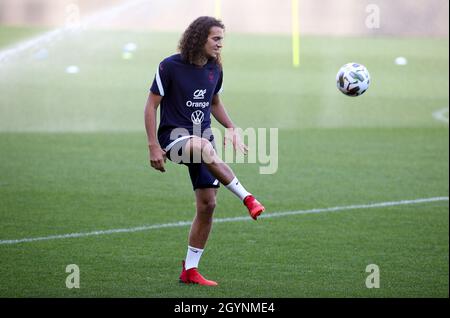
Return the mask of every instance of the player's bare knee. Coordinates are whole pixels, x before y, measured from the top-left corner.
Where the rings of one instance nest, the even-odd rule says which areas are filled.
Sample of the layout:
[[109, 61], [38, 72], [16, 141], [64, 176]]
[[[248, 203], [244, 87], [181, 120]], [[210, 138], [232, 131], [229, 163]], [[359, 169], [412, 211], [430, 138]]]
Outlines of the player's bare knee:
[[204, 140], [206, 140], [206, 139], [195, 136], [190, 139], [190, 141], [189, 146], [192, 152], [196, 153], [200, 153], [204, 147]]
[[216, 201], [215, 199], [212, 199], [208, 200], [203, 200], [198, 203], [200, 205], [200, 209], [199, 210], [203, 212], [206, 216], [209, 214], [213, 215], [212, 214], [216, 206]]
[[217, 160], [215, 160], [216, 156], [216, 152], [213, 146], [209, 140], [203, 139], [202, 142], [202, 157], [209, 162], [206, 163], [213, 163]]
[[208, 139], [202, 138], [200, 138], [202, 151], [208, 151], [208, 152], [212, 149], [214, 149], [211, 143]]

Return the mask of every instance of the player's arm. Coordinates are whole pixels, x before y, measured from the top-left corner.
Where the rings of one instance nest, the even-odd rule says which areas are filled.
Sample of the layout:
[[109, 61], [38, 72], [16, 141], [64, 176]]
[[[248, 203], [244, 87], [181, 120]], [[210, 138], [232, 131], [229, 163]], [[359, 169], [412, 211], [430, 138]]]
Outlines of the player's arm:
[[223, 126], [226, 128], [225, 136], [224, 141], [225, 146], [227, 139], [231, 141], [233, 145], [234, 149], [238, 149], [245, 154], [248, 152], [248, 147], [242, 142], [240, 137], [237, 131], [235, 126], [227, 112], [220, 98], [219, 94], [214, 95], [212, 102], [211, 112], [216, 120]]
[[153, 168], [162, 172], [165, 172], [164, 164], [166, 159], [165, 153], [159, 144], [156, 133], [157, 121], [157, 109], [163, 97], [151, 92], [150, 91], [145, 108], [144, 116], [145, 124], [147, 135], [149, 151], [150, 163]]

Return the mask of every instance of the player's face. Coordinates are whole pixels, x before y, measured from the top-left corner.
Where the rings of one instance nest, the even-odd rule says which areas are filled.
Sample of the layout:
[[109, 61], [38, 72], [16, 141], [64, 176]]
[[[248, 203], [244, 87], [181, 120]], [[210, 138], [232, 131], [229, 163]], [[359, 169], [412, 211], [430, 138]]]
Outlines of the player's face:
[[212, 27], [210, 30], [207, 41], [204, 48], [205, 49], [205, 53], [208, 58], [217, 58], [222, 48], [224, 35], [224, 31], [222, 28], [218, 27]]

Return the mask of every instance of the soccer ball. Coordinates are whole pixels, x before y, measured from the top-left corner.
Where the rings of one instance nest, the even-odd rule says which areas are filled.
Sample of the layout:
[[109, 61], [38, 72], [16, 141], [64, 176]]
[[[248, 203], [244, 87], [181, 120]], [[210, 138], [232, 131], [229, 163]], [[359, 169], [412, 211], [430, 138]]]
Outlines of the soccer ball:
[[341, 67], [337, 74], [336, 78], [337, 84], [337, 88], [345, 95], [354, 97], [362, 95], [369, 87], [371, 79], [368, 71], [365, 66], [357, 63], [348, 63]]

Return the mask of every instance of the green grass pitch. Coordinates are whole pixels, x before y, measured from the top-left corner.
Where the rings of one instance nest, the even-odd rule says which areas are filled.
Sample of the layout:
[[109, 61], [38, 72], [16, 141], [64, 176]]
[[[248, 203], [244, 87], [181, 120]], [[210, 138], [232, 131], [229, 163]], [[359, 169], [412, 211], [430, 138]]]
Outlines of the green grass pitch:
[[[231, 116], [240, 127], [279, 128], [279, 163], [276, 175], [260, 175], [258, 164], [231, 164], [243, 184], [263, 202], [270, 213], [449, 196], [449, 124], [433, 118], [432, 113], [449, 105], [448, 39], [362, 38], [338, 38], [306, 37], [302, 40], [300, 69], [292, 68], [289, 36], [267, 35], [241, 35], [228, 32], [223, 53], [225, 84], [223, 99]], [[171, 227], [141, 231], [0, 245], [0, 297], [293, 297], [449, 297], [449, 204], [445, 201], [299, 215], [215, 224], [200, 264], [201, 273], [219, 282], [218, 288], [179, 285], [178, 277], [182, 260], [185, 256], [189, 226]], [[186, 169], [168, 162], [166, 175], [149, 168], [143, 116], [144, 105], [158, 61], [175, 52], [179, 34], [111, 31], [90, 31], [71, 35], [50, 45], [47, 59], [36, 59], [28, 52], [17, 55], [0, 66], [0, 241], [116, 229], [124, 229], [193, 220], [194, 199]], [[364, 95], [354, 98], [345, 97], [335, 88], [335, 75], [341, 65], [352, 61], [364, 64], [372, 75], [372, 85]], [[219, 193], [215, 218], [248, 216], [242, 204], [222, 187]], [[1, 49], [42, 30], [1, 27], [0, 31]], [[80, 269], [80, 289], [66, 289], [66, 267], [76, 263]], [[380, 288], [366, 289], [367, 267], [371, 263], [380, 267]], [[122, 46], [134, 41], [139, 47], [130, 60], [122, 59]], [[408, 57], [408, 66], [396, 66], [393, 60], [398, 56]], [[68, 65], [78, 65], [80, 73], [72, 75], [64, 73]]]

